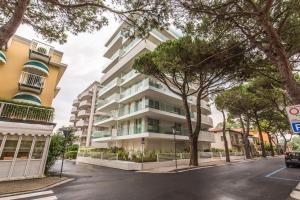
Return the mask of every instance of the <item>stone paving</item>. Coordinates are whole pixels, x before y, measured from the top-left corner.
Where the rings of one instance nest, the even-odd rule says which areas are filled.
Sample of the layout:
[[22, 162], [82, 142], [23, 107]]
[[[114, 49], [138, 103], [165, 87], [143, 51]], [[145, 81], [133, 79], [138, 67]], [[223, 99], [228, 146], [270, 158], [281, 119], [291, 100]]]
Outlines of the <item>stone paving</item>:
[[0, 182], [0, 195], [15, 193], [25, 192], [30, 191], [42, 189], [47, 187], [58, 183], [64, 181], [68, 179], [67, 177], [63, 177], [61, 178], [57, 176], [50, 176], [48, 177], [32, 179], [17, 180], [13, 181], [8, 181]]

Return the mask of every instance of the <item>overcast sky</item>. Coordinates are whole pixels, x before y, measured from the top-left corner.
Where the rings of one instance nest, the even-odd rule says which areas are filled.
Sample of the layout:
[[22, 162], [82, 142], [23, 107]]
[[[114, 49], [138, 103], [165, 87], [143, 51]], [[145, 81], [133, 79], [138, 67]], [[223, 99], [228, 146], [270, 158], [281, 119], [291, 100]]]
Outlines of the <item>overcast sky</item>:
[[[53, 107], [55, 108], [55, 123], [57, 123], [56, 128], [69, 125], [69, 120], [73, 101], [81, 91], [82, 91], [95, 80], [99, 80], [101, 76], [101, 69], [109, 60], [102, 56], [106, 49], [104, 45], [105, 43], [117, 28], [119, 23], [111, 19], [109, 25], [101, 29], [100, 31], [89, 34], [87, 33], [83, 33], [76, 36], [74, 35], [69, 35], [67, 43], [63, 45], [56, 43], [50, 44], [58, 50], [64, 52], [62, 62], [68, 65], [68, 67], [59, 84], [61, 89], [54, 101]], [[38, 35], [28, 26], [23, 25], [17, 30], [17, 34], [28, 39], [36, 39], [40, 41], [44, 40]], [[221, 121], [221, 113], [214, 108], [212, 108], [212, 117], [214, 122], [214, 126]]]

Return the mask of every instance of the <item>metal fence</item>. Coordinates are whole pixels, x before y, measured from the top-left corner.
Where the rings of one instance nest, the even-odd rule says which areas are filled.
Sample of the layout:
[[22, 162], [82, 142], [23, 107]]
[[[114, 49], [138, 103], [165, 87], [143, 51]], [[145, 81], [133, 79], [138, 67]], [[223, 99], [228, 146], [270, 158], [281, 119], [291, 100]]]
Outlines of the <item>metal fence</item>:
[[[78, 156], [84, 157], [88, 157], [96, 159], [107, 160], [119, 160], [119, 156], [118, 153], [99, 152], [95, 152], [83, 151], [78, 153]], [[188, 159], [190, 158], [190, 154], [188, 153], [176, 153], [176, 156], [175, 153], [159, 153], [155, 155], [157, 156], [156, 160], [157, 162], [170, 161], [177, 159], [178, 160], [184, 159]], [[224, 156], [225, 158], [225, 152], [198, 152], [198, 158], [201, 159], [206, 159], [211, 158], [222, 159]], [[230, 156], [243, 156], [243, 153], [241, 152], [230, 152]]]

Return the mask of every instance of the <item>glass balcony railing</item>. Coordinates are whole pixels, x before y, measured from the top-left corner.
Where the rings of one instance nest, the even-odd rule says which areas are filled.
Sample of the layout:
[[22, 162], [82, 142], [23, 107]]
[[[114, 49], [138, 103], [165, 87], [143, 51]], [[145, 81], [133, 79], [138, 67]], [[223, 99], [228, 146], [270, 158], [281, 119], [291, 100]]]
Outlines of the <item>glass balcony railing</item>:
[[117, 111], [111, 111], [110, 113], [106, 115], [102, 115], [96, 116], [94, 122], [96, 123], [101, 122], [108, 119], [115, 117], [117, 117], [118, 116]]
[[116, 101], [120, 99], [120, 95], [118, 93], [114, 93], [114, 94], [103, 100], [98, 100], [97, 103], [96, 107], [98, 108], [103, 106], [114, 101]]
[[136, 70], [131, 70], [131, 71], [121, 77], [121, 81], [119, 82], [123, 83], [127, 81], [128, 80], [129, 80], [133, 77], [139, 74]]
[[109, 90], [113, 87], [118, 85], [120, 83], [120, 79], [118, 77], [114, 79], [107, 84], [101, 89], [99, 94], [100, 96]]
[[120, 57], [122, 57], [128, 53], [132, 48], [133, 47], [141, 41], [141, 40], [140, 38], [136, 38], [134, 39], [125, 46], [123, 48], [120, 52]]
[[168, 40], [168, 38], [159, 31], [155, 29], [154, 29], [150, 32], [157, 37], [163, 42]]
[[107, 137], [111, 137], [112, 135], [113, 134], [109, 131], [94, 131], [92, 134], [93, 139]]

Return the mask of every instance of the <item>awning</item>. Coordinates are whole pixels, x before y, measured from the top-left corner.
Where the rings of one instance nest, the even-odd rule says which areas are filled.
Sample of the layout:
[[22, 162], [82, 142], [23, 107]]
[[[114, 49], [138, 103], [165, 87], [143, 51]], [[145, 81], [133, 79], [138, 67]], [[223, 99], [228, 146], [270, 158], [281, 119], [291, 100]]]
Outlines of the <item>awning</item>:
[[49, 70], [49, 69], [47, 65], [40, 61], [34, 60], [31, 60], [27, 61], [24, 65], [24, 71], [32, 72], [38, 75], [44, 76], [46, 75], [47, 77]]
[[4, 53], [5, 52], [0, 51], [0, 62], [5, 63], [6, 63], [6, 57]]
[[29, 92], [19, 92], [21, 93], [17, 93], [13, 98], [14, 101], [27, 103], [37, 105], [41, 105], [41, 99], [36, 95]]

